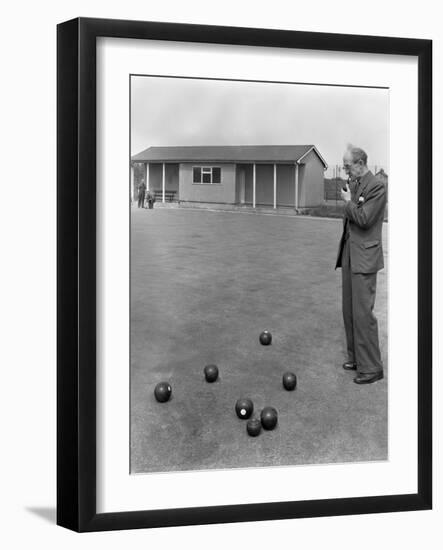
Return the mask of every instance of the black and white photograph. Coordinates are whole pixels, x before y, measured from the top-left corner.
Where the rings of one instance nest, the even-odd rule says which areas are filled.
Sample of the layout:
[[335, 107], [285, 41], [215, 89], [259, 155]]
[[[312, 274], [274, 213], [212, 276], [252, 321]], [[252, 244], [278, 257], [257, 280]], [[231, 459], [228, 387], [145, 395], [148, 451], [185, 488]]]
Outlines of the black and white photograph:
[[389, 333], [388, 324], [389, 219], [388, 214], [389, 164], [389, 91], [388, 87], [321, 85], [302, 82], [281, 82], [132, 74], [130, 78], [130, 142], [128, 186], [130, 211], [130, 473], [137, 474], [389, 461], [388, 434]]
[[4, 5], [2, 113], [2, 324], [2, 525], [0, 547], [13, 550], [45, 546], [45, 550], [96, 549], [99, 541], [109, 550], [128, 548], [231, 550], [241, 546], [261, 550], [290, 546], [333, 550], [438, 549], [441, 538], [443, 487], [436, 474], [442, 458], [442, 400], [438, 398], [442, 353], [442, 250], [437, 241], [443, 233], [443, 186], [435, 184], [437, 151], [442, 151], [443, 32], [436, 1], [428, 0], [410, 10], [379, 0], [359, 10], [346, 0], [316, 3], [180, 0], [109, 2], [100, 1], [25, 2]]

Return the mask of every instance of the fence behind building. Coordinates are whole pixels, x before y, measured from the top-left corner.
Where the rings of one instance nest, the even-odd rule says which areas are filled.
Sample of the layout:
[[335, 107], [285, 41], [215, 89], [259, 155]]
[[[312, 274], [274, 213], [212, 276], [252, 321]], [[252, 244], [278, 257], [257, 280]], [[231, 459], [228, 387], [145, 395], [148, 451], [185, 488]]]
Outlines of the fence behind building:
[[[341, 165], [332, 165], [325, 171], [324, 178], [324, 197], [325, 201], [331, 201], [336, 202], [341, 201], [341, 189], [347, 181], [348, 178], [345, 171]], [[375, 175], [388, 187], [388, 175], [384, 165], [369, 165], [368, 167], [371, 172]]]

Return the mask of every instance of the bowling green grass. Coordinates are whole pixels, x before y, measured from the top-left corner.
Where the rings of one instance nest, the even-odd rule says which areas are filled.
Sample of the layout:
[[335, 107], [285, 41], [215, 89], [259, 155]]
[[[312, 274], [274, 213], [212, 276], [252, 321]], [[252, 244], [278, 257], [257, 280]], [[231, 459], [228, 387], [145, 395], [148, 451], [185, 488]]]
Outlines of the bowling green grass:
[[[379, 272], [376, 305], [385, 379], [369, 386], [359, 386], [351, 382], [354, 374], [343, 370], [340, 365], [346, 359], [344, 333], [341, 312], [341, 272], [334, 268], [341, 227], [340, 220], [184, 209], [133, 210], [131, 224], [131, 472], [144, 472], [386, 460], [387, 454], [387, 270]], [[254, 438], [247, 436], [246, 423], [235, 416], [234, 405], [239, 397], [251, 397], [258, 413], [264, 406], [274, 406], [279, 412], [278, 428]], [[164, 404], [155, 402], [153, 391], [158, 381], [170, 381], [173, 393], [171, 400]], [[295, 392], [286, 392], [281, 385], [282, 374], [288, 370], [296, 373], [299, 385]], [[202, 368], [209, 363], [218, 364], [221, 378], [213, 385], [205, 382]], [[272, 332], [274, 342], [268, 347], [260, 346], [258, 336], [264, 328]], [[385, 256], [387, 230], [384, 226]]]

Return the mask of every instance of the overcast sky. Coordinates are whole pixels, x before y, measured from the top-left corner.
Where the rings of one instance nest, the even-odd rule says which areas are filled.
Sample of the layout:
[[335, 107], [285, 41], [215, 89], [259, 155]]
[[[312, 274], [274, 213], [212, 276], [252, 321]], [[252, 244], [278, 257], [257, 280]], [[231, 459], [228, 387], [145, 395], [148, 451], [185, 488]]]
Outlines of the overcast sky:
[[132, 77], [131, 124], [131, 149], [133, 155], [151, 146], [210, 145], [297, 145], [314, 144], [329, 165], [341, 164], [344, 150], [349, 143], [367, 150], [369, 164], [388, 167], [389, 91], [384, 89], [352, 88], [329, 86], [201, 80], [177, 78], [145, 77]]

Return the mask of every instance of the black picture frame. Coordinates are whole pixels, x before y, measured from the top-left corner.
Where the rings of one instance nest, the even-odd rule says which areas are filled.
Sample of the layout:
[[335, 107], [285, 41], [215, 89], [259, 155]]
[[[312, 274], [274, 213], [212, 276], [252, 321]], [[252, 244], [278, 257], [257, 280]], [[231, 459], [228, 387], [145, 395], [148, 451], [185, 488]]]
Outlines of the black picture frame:
[[[80, 18], [58, 24], [57, 35], [57, 194], [57, 456], [57, 524], [79, 532], [294, 518], [431, 509], [432, 505], [432, 42], [428, 40], [335, 34], [152, 22]], [[209, 507], [110, 513], [96, 513], [96, 318], [96, 41], [97, 37], [106, 37], [287, 48], [416, 56], [418, 60], [418, 235], [418, 448], [417, 494], [235, 505]]]

